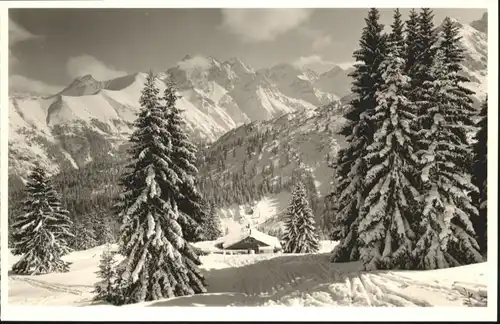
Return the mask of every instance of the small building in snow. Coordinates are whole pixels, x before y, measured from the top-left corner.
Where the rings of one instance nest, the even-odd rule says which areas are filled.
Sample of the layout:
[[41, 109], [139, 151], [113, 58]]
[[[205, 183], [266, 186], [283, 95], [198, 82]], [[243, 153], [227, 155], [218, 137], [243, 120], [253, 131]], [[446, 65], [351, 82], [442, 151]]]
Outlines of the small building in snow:
[[220, 239], [216, 247], [225, 250], [229, 250], [242, 253], [273, 253], [281, 250], [282, 248], [278, 238], [271, 236], [252, 228], [245, 228], [240, 233], [230, 234]]

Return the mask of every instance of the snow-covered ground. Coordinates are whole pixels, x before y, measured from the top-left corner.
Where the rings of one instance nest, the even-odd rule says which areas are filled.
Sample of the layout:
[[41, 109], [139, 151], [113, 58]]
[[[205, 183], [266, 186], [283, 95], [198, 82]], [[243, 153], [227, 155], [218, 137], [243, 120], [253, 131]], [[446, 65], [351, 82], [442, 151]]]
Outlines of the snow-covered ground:
[[[397, 271], [361, 272], [359, 263], [330, 263], [329, 253], [335, 242], [322, 241], [320, 254], [287, 254], [229, 255], [213, 254], [202, 257], [203, 269], [208, 285], [208, 294], [176, 298], [133, 305], [129, 306], [316, 306], [462, 306], [469, 302], [476, 306], [485, 306], [486, 295], [489, 272], [487, 263], [483, 263], [455, 268], [429, 271]], [[34, 276], [9, 275], [9, 304], [29, 306], [41, 305], [76, 306], [90, 305], [93, 286], [97, 279], [95, 273], [103, 247], [97, 247], [90, 250], [75, 252], [67, 256], [66, 260], [72, 262], [71, 272]], [[12, 265], [19, 258], [9, 255], [9, 264]], [[198, 246], [211, 246], [210, 242], [198, 244]], [[466, 298], [466, 291], [470, 292], [471, 296]]]

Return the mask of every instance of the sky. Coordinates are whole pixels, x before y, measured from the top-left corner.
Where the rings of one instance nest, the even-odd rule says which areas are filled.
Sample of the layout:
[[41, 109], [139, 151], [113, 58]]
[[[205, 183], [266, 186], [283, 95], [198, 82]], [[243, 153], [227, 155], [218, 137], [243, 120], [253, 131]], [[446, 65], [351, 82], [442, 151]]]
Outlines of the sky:
[[[285, 62], [307, 67], [323, 72], [334, 64], [348, 64], [352, 62], [352, 53], [357, 47], [367, 10], [362, 8], [281, 9], [115, 9], [9, 9], [9, 62], [10, 88], [16, 88], [53, 93], [61, 89], [75, 78], [89, 73], [99, 80], [104, 80], [150, 69], [159, 72], [175, 65], [186, 55], [212, 56], [220, 60], [237, 57], [256, 69], [262, 68]], [[434, 9], [435, 22], [440, 23], [447, 15], [465, 23], [479, 19], [487, 9], [447, 9]], [[380, 9], [381, 22], [386, 25], [387, 31], [392, 21], [393, 9]], [[401, 9], [404, 19], [408, 16], [409, 9]]]

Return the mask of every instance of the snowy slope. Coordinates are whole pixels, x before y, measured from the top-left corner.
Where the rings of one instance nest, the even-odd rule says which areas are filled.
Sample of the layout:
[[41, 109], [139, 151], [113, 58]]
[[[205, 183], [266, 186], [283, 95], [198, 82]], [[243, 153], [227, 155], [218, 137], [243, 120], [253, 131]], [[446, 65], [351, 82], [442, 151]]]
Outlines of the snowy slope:
[[481, 18], [472, 22], [471, 22], [470, 26], [471, 26], [479, 31], [487, 34], [488, 32], [488, 14], [486, 11]]
[[[396, 271], [362, 272], [358, 263], [330, 263], [328, 252], [332, 247], [332, 242], [322, 242], [323, 251], [319, 254], [285, 254], [228, 255], [214, 254], [200, 257], [203, 263], [201, 267], [208, 285], [208, 293], [204, 294], [131, 305], [126, 307], [209, 306], [411, 306], [463, 306], [470, 302], [474, 306], [485, 306], [491, 265], [483, 263], [449, 269], [426, 271]], [[12, 274], [8, 275], [9, 305], [74, 306], [91, 306], [93, 284], [97, 281], [96, 272], [103, 247], [97, 247], [90, 250], [75, 252], [64, 258], [72, 263], [68, 273], [58, 273], [36, 276], [20, 276]], [[9, 268], [19, 258], [9, 255]], [[466, 297], [467, 292], [471, 292], [471, 298]]]
[[239, 231], [249, 225], [258, 228], [263, 228], [268, 231], [279, 228], [281, 224], [277, 224], [276, 218], [283, 213], [289, 204], [290, 194], [287, 192], [283, 192], [276, 195], [267, 196], [251, 204], [246, 204], [242, 205], [234, 204], [220, 208], [217, 212], [221, 222], [222, 228], [226, 231], [230, 233]]
[[301, 99], [305, 100], [317, 106], [326, 104], [337, 99], [344, 94], [341, 87], [336, 87], [330, 78], [323, 78], [332, 85], [328, 91], [317, 87], [317, 82], [320, 77], [314, 71], [306, 69], [302, 69], [292, 65], [283, 63], [274, 66], [268, 69], [261, 71], [268, 79], [274, 81], [274, 83], [278, 85], [278, 89], [284, 94], [290, 98]]

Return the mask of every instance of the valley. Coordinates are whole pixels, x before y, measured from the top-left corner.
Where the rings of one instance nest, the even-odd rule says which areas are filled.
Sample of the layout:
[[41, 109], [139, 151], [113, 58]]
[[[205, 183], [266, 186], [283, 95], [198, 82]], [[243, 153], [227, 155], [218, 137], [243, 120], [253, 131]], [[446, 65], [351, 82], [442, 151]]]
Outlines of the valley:
[[[158, 74], [157, 86], [163, 92], [165, 79], [169, 74], [178, 87], [181, 97], [177, 103], [183, 114], [187, 129], [192, 138], [199, 146], [200, 187], [205, 196], [219, 206], [218, 212], [225, 230], [245, 226], [248, 217], [257, 225], [275, 234], [280, 231], [281, 215], [288, 201], [291, 179], [297, 172], [308, 178], [311, 184], [309, 191], [317, 201], [314, 209], [317, 221], [325, 229], [328, 225], [323, 214], [323, 197], [331, 188], [332, 170], [328, 166], [344, 143], [343, 137], [337, 134], [344, 123], [343, 114], [350, 100], [350, 68], [335, 67], [322, 74], [286, 63], [276, 65], [266, 69], [255, 70], [237, 57], [222, 62], [216, 58], [186, 55], [177, 65]], [[132, 124], [139, 110], [138, 102], [146, 74], [141, 72], [105, 81], [98, 81], [89, 74], [76, 79], [57, 94], [39, 94], [11, 93], [9, 103], [9, 172], [12, 184], [22, 181], [36, 160], [53, 174], [64, 171], [60, 178], [92, 172], [101, 164], [103, 173], [120, 172], [126, 142], [132, 131]], [[475, 91], [476, 107], [487, 91], [487, 34], [468, 25], [455, 21], [459, 28], [467, 54], [463, 65], [466, 76], [471, 79], [470, 88]], [[96, 199], [101, 193], [118, 192], [117, 182], [110, 182], [107, 190], [96, 191], [59, 188], [64, 191], [77, 192], [82, 203], [67, 202], [72, 206]], [[105, 211], [109, 208], [107, 203], [98, 209]], [[245, 213], [252, 208], [258, 216]]]

